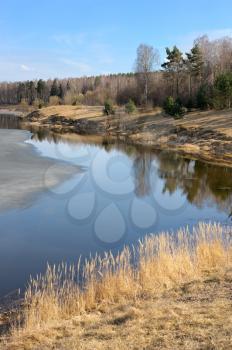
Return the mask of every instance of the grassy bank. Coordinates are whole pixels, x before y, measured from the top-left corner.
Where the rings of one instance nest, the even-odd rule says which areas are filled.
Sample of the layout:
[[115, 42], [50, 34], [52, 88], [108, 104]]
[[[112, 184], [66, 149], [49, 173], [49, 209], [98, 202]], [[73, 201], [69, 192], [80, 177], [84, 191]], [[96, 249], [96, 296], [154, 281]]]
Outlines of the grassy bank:
[[[148, 110], [138, 109], [136, 113], [128, 115], [123, 107], [117, 107], [115, 115], [107, 116], [102, 114], [103, 106], [80, 106], [58, 105], [25, 112], [23, 119], [26, 126], [34, 128], [40, 128], [50, 130], [62, 134], [69, 133], [82, 135], [103, 136], [112, 137], [135, 144], [149, 146], [157, 149], [172, 150], [188, 156], [203, 160], [212, 163], [219, 163], [225, 166], [232, 166], [232, 109], [222, 110], [196, 111], [186, 114], [183, 119], [175, 120], [173, 117], [165, 115], [160, 108], [152, 109]], [[13, 108], [17, 112], [17, 105]]]
[[131, 115], [126, 114], [123, 108], [117, 108], [114, 116], [103, 116], [102, 111], [103, 107], [79, 106], [54, 106], [43, 108], [28, 115], [29, 125], [36, 126], [41, 126], [60, 133], [71, 132], [80, 134], [91, 135], [111, 136], [123, 139], [135, 144], [146, 145], [156, 148], [177, 151], [183, 154], [211, 162], [219, 162], [223, 165], [232, 166], [232, 115], [231, 110], [226, 110], [218, 111], [214, 110], [206, 111], [197, 111], [189, 113], [182, 119], [177, 120], [164, 114], [160, 108], [152, 109], [148, 111], [140, 109], [135, 113]]
[[[232, 277], [231, 272], [232, 260], [231, 229], [214, 224], [201, 224], [190, 233], [188, 230], [180, 230], [177, 235], [165, 234], [148, 236], [133, 249], [126, 248], [115, 258], [109, 253], [85, 262], [82, 270], [80, 262], [75, 266], [62, 265], [55, 267], [48, 267], [46, 274], [31, 282], [26, 294], [24, 306], [11, 330], [11, 334], [3, 339], [2, 348], [7, 349], [130, 349], [229, 349], [231, 342], [232, 321], [231, 317], [232, 303], [230, 298]], [[135, 259], [138, 263], [136, 268], [130, 262]], [[83, 287], [79, 288], [76, 282], [81, 280]]]

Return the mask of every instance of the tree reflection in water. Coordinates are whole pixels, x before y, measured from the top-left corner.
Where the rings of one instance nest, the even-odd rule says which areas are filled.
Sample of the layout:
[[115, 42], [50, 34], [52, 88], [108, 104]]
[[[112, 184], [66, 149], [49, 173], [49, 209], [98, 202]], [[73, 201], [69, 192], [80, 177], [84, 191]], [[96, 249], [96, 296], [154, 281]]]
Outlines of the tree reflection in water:
[[105, 138], [93, 136], [85, 136], [53, 133], [46, 129], [40, 128], [35, 129], [29, 128], [33, 135], [33, 139], [40, 141], [44, 140], [58, 144], [59, 142], [92, 144], [109, 152], [113, 149], [117, 149], [125, 154], [134, 162], [131, 170], [135, 186], [135, 195], [138, 197], [150, 196], [152, 190], [152, 186], [151, 182], [152, 178], [152, 163], [156, 162], [156, 176], [163, 180], [163, 193], [167, 192], [172, 195], [176, 190], [180, 190], [185, 194], [188, 201], [198, 207], [205, 205], [212, 205], [216, 204], [219, 209], [228, 213], [229, 217], [232, 217], [232, 169], [202, 162], [202, 161], [187, 159], [173, 152], [159, 151], [137, 146], [133, 146], [124, 142], [119, 142], [114, 139]]

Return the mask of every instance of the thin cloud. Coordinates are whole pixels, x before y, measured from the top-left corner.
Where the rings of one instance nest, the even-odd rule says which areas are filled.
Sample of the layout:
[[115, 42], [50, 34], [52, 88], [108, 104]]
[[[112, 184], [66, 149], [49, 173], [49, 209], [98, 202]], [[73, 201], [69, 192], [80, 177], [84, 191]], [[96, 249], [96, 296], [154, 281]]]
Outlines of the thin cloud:
[[22, 71], [26, 71], [27, 72], [35, 70], [34, 69], [28, 66], [29, 65], [21, 64], [20, 67]]
[[77, 69], [80, 72], [78, 73], [85, 74], [90, 73], [92, 71], [92, 67], [88, 64], [84, 62], [76, 61], [68, 59], [63, 59], [60, 61], [66, 65], [70, 66]]
[[86, 37], [86, 33], [78, 33], [74, 34], [62, 34], [54, 35], [52, 38], [55, 42], [61, 45], [64, 45], [69, 47], [73, 47], [77, 45], [82, 45], [85, 41]]

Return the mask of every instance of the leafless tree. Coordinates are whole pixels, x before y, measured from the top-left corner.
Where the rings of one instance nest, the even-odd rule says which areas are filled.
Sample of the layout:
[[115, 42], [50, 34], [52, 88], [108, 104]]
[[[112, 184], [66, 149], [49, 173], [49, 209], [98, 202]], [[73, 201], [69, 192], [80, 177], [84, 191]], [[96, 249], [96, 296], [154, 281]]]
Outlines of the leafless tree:
[[146, 105], [147, 105], [149, 89], [149, 83], [152, 71], [154, 70], [154, 66], [159, 64], [160, 60], [160, 58], [159, 51], [151, 46], [144, 44], [140, 44], [137, 50], [137, 56], [135, 64], [135, 71], [137, 75], [139, 82], [142, 86], [144, 93], [144, 100]]
[[[106, 75], [61, 79], [57, 79], [57, 85], [59, 88], [59, 103], [70, 104], [80, 104], [103, 105], [106, 99], [110, 99], [115, 103], [121, 105], [127, 103], [130, 98], [137, 104], [146, 103], [144, 104], [153, 103], [151, 104], [162, 106], [167, 96], [172, 95], [173, 91], [172, 83], [165, 72], [158, 69], [159, 57], [159, 51], [149, 45], [141, 44], [137, 50], [137, 56], [133, 73], [123, 73]], [[202, 84], [212, 87], [219, 74], [224, 73], [232, 72], [232, 38], [228, 37], [224, 37], [216, 40], [210, 40], [206, 35], [195, 40], [193, 47], [197, 45], [202, 53], [202, 69], [199, 77], [192, 73], [191, 82], [189, 79], [189, 69], [181, 69], [181, 73], [174, 68], [172, 81], [178, 81], [175, 94], [179, 97], [184, 104], [188, 103], [190, 95], [195, 104], [198, 92]], [[0, 105], [15, 104], [23, 103], [37, 105], [47, 105], [50, 100], [51, 91], [54, 80], [41, 80], [18, 82], [0, 82]], [[186, 62], [186, 56], [183, 56], [184, 62]]]

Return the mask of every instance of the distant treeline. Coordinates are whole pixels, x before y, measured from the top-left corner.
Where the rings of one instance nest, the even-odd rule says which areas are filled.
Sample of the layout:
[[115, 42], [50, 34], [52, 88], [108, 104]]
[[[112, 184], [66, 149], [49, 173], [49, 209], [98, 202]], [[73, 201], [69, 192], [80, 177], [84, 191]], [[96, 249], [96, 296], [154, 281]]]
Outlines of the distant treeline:
[[133, 100], [136, 105], [160, 106], [164, 104], [177, 103], [188, 108], [198, 107], [203, 108], [215, 107], [219, 108], [230, 107], [232, 95], [232, 38], [228, 37], [210, 41], [207, 36], [202, 36], [194, 41], [192, 49], [188, 53], [183, 53], [175, 46], [171, 48], [166, 48], [166, 58], [164, 63], [160, 65], [158, 51], [149, 45], [141, 44], [138, 49], [134, 73], [105, 75], [79, 78], [28, 81], [24, 82], [0, 82], [0, 104], [29, 104], [39, 108], [45, 105], [62, 104], [70, 104], [103, 105], [108, 98], [118, 105], [126, 104], [129, 100]]

